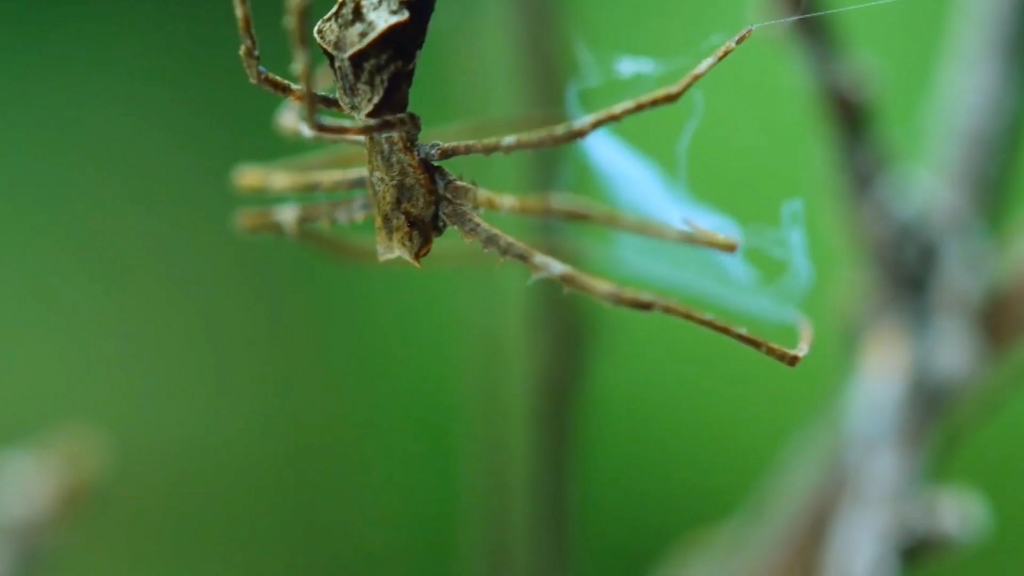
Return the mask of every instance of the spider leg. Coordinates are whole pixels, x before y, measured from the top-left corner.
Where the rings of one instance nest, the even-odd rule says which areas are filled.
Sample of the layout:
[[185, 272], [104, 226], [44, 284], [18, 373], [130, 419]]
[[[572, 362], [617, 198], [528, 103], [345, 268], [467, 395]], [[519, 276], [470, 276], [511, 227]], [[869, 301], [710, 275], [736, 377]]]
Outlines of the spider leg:
[[235, 229], [247, 234], [284, 236], [323, 253], [339, 259], [368, 263], [378, 263], [376, 245], [330, 233], [325, 227], [360, 223], [373, 215], [370, 197], [366, 194], [342, 200], [307, 203], [283, 203], [271, 206], [242, 208], [236, 212]]
[[689, 308], [657, 295], [623, 287], [601, 278], [587, 274], [534, 249], [485, 222], [470, 209], [457, 202], [446, 202], [442, 209], [442, 213], [448, 223], [456, 227], [467, 240], [478, 242], [486, 249], [496, 251], [499, 255], [521, 261], [533, 270], [535, 277], [554, 279], [568, 289], [576, 290], [612, 305], [641, 311], [656, 312], [683, 319], [719, 333], [789, 366], [796, 366], [809, 351], [812, 338], [812, 331], [809, 322], [801, 322], [799, 345], [794, 349], [788, 349], [764, 339], [750, 334], [744, 329], [721, 322], [709, 315]]
[[[304, 103], [291, 100], [284, 100], [275, 112], [273, 119], [273, 125], [277, 133], [288, 138], [304, 138], [309, 136], [308, 122], [304, 119], [303, 114], [305, 107]], [[333, 87], [334, 81], [333, 71], [327, 63], [322, 63], [313, 71], [313, 91], [320, 91], [327, 90]], [[335, 134], [325, 139], [363, 146], [365, 142], [364, 136], [358, 135]]]
[[363, 166], [350, 166], [356, 162], [366, 163], [365, 151], [356, 152], [344, 144], [323, 149], [316, 150], [269, 162], [245, 162], [238, 165], [232, 170], [231, 177], [232, 184], [237, 190], [247, 193], [273, 195], [309, 192], [340, 192], [367, 188], [367, 169]]
[[[313, 102], [312, 108], [322, 107], [334, 111], [344, 111], [334, 96], [313, 91], [310, 87], [310, 82], [302, 82], [302, 87], [266, 70], [261, 66], [257, 40], [255, 34], [249, 0], [232, 0], [241, 39], [240, 55], [247, 74], [251, 82], [271, 92], [287, 99], [301, 102], [308, 109]], [[386, 120], [377, 120], [365, 122], [354, 122], [337, 119], [319, 119], [315, 122], [304, 124], [299, 128], [303, 137], [332, 140], [351, 140], [351, 137], [379, 131], [388, 127], [393, 123]], [[300, 10], [289, 17], [285, 22], [293, 22], [303, 15], [304, 11]]]
[[248, 207], [240, 209], [236, 214], [235, 223], [237, 229], [243, 232], [295, 236], [301, 235], [303, 228], [311, 224], [321, 223], [329, 225], [345, 225], [359, 223], [372, 216], [373, 212], [370, 197], [365, 194], [341, 200], [302, 203], [292, 202], [260, 207]]
[[233, 185], [237, 190], [251, 194], [274, 195], [319, 192], [341, 192], [367, 188], [368, 170], [364, 168], [291, 169], [262, 164], [241, 164], [232, 171], [231, 177]]
[[372, 264], [379, 264], [375, 245], [354, 240], [330, 234], [324, 231], [306, 228], [299, 231], [295, 237], [299, 242], [335, 258], [347, 261], [354, 261]]
[[[366, 242], [332, 233], [319, 229], [307, 227], [299, 230], [292, 238], [302, 244], [334, 259], [380, 266], [375, 243]], [[431, 257], [431, 267], [436, 268], [446, 266], [457, 267], [462, 270], [468, 265], [482, 265], [484, 261], [482, 253], [478, 250], [456, 250], [446, 251]]]
[[467, 188], [467, 200], [473, 207], [523, 215], [588, 222], [645, 236], [701, 246], [725, 252], [734, 252], [739, 248], [736, 241], [723, 235], [701, 229], [682, 229], [626, 213], [595, 203], [584, 197], [566, 193], [555, 193], [520, 196], [494, 192], [463, 183], [460, 187]]
[[[290, 100], [301, 101], [305, 97], [302, 89], [297, 85], [267, 70], [261, 66], [258, 45], [253, 25], [251, 8], [249, 0], [233, 0], [233, 6], [241, 39], [240, 55], [246, 72], [251, 82], [273, 93]], [[340, 110], [340, 105], [332, 95], [317, 93], [310, 96], [317, 101], [319, 105], [332, 110]]]
[[[236, 214], [235, 228], [245, 234], [283, 236], [337, 259], [379, 265], [376, 244], [333, 233], [327, 228], [361, 223], [373, 215], [370, 197], [366, 194], [341, 200], [309, 203], [284, 203], [263, 207], [249, 207], [240, 209]], [[482, 254], [477, 250], [456, 250], [432, 256], [431, 263], [435, 266], [440, 265], [463, 266], [483, 263]]]
[[673, 103], [680, 99], [691, 87], [728, 56], [753, 33], [753, 27], [748, 27], [729, 40], [677, 82], [634, 99], [622, 102], [580, 118], [543, 128], [500, 137], [448, 143], [429, 143], [422, 146], [421, 156], [430, 161], [439, 161], [455, 157], [477, 154], [509, 153], [513, 151], [558, 146], [578, 140], [605, 125], [622, 120], [626, 117], [649, 109]]
[[309, 48], [305, 37], [309, 8], [309, 0], [285, 0], [285, 8], [286, 16], [284, 22], [286, 32], [290, 42], [291, 58], [291, 73], [298, 78], [302, 88], [303, 97], [302, 104], [306, 119], [310, 125], [314, 125], [317, 117], [318, 108], [313, 89], [313, 72]]

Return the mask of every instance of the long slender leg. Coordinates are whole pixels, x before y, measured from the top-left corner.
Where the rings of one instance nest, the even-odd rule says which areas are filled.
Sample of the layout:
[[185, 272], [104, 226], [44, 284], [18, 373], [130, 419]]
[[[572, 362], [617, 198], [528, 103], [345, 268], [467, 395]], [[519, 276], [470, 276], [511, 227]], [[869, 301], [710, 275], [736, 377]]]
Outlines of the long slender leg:
[[262, 233], [296, 235], [304, 225], [319, 223], [330, 225], [346, 225], [362, 222], [373, 214], [369, 195], [362, 195], [337, 201], [305, 203], [286, 203], [262, 207], [248, 207], [240, 209], [236, 214], [235, 224], [238, 230], [249, 233]]
[[[232, 0], [241, 40], [240, 54], [244, 67], [251, 82], [285, 98], [296, 101], [302, 101], [304, 97], [302, 89], [297, 85], [267, 70], [261, 66], [258, 45], [252, 21], [251, 7], [248, 0]], [[312, 95], [321, 107], [341, 111], [340, 105], [334, 97], [327, 94], [316, 93]]]
[[[286, 203], [272, 206], [243, 208], [236, 213], [235, 226], [240, 232], [256, 235], [284, 236], [326, 254], [342, 260], [370, 263], [379, 263], [376, 245], [371, 241], [364, 241], [331, 232], [328, 227], [360, 223], [373, 215], [369, 197], [364, 195], [339, 201], [305, 204]], [[458, 246], [431, 257], [431, 266], [460, 266], [481, 264], [485, 261], [480, 250], [460, 250]]]
[[720, 322], [709, 315], [683, 306], [660, 296], [620, 286], [604, 279], [587, 274], [536, 250], [486, 223], [468, 208], [452, 201], [443, 206], [443, 215], [448, 223], [456, 227], [466, 239], [480, 243], [486, 249], [495, 250], [499, 255], [521, 261], [532, 269], [536, 277], [554, 279], [569, 289], [573, 289], [613, 305], [643, 311], [656, 312], [680, 318], [724, 335], [789, 366], [796, 366], [808, 352], [812, 338], [812, 331], [808, 322], [802, 323], [799, 345], [791, 350], [750, 334], [744, 329]]
[[235, 170], [241, 178], [249, 170], [261, 173], [266, 173], [272, 171], [286, 171], [290, 172], [307, 171], [334, 170], [362, 168], [367, 164], [367, 157], [364, 149], [357, 149], [345, 144], [336, 144], [302, 152], [273, 160], [261, 161], [248, 161], [239, 163]]
[[372, 263], [378, 262], [376, 248], [374, 244], [329, 233], [327, 230], [309, 225], [320, 223], [326, 225], [344, 225], [362, 222], [373, 214], [369, 197], [364, 195], [339, 201], [303, 204], [288, 203], [265, 207], [252, 207], [240, 209], [236, 214], [235, 227], [243, 233], [285, 236], [318, 251], [342, 260]]
[[[375, 244], [313, 228], [306, 227], [299, 230], [292, 238], [305, 246], [315, 249], [319, 252], [340, 260], [369, 264], [380, 265]], [[469, 250], [467, 245], [464, 250], [459, 250], [457, 246], [452, 246], [450, 250], [430, 256], [430, 266], [434, 269], [446, 266], [457, 267], [462, 270], [468, 265], [483, 265], [485, 260], [481, 251], [475, 249]]]
[[628, 116], [648, 109], [673, 103], [683, 96], [692, 86], [729, 55], [753, 33], [754, 28], [748, 27], [720, 47], [679, 81], [638, 98], [622, 102], [578, 119], [548, 127], [506, 136], [479, 140], [448, 143], [431, 143], [422, 145], [422, 156], [431, 161], [439, 161], [454, 157], [478, 154], [508, 153], [513, 151], [557, 146], [577, 140], [605, 125], [619, 121]]
[[738, 248], [737, 242], [731, 238], [703, 229], [688, 230], [677, 228], [655, 221], [627, 214], [590, 201], [585, 197], [564, 193], [519, 196], [493, 192], [473, 186], [468, 201], [477, 208], [487, 209], [516, 214], [589, 222], [646, 236], [702, 246], [726, 252], [735, 252]]
[[[308, 90], [261, 67], [258, 46], [252, 21], [251, 7], [248, 0], [232, 0], [241, 39], [240, 55], [247, 74], [251, 82], [271, 92], [287, 99], [302, 102], [313, 101], [315, 106], [337, 111], [343, 111], [337, 99], [333, 96]], [[303, 135], [311, 138], [334, 139], [344, 139], [350, 136], [372, 133], [390, 125], [388, 120], [355, 123], [337, 119], [313, 124]]]
[[378, 263], [377, 252], [373, 244], [360, 242], [356, 240], [337, 236], [323, 231], [306, 229], [302, 229], [294, 236], [299, 242], [331, 256], [342, 260], [369, 263]]
[[302, 103], [306, 119], [311, 127], [316, 127], [318, 108], [313, 89], [313, 72], [309, 50], [305, 36], [305, 26], [308, 18], [309, 6], [309, 0], [285, 0], [285, 28], [289, 38], [291, 54], [291, 73], [298, 77], [303, 93], [303, 99]]
[[231, 175], [232, 182], [237, 190], [251, 194], [270, 195], [292, 194], [308, 192], [341, 192], [367, 188], [368, 173], [366, 168], [321, 169], [317, 170], [279, 168], [271, 165], [253, 164], [242, 164], [235, 168]]
[[[273, 125], [278, 134], [290, 138], [296, 138], [332, 142], [343, 142], [359, 146], [364, 146], [365, 142], [364, 134], [374, 132], [387, 126], [385, 123], [374, 123], [371, 128], [361, 129], [354, 133], [347, 133], [348, 128], [345, 128], [345, 132], [338, 133], [328, 129], [320, 130], [329, 124], [333, 126], [333, 120], [320, 116], [317, 121], [317, 127], [311, 128], [309, 124], [302, 116], [300, 106], [281, 106], [274, 114]], [[352, 126], [347, 123], [343, 126]]]
[[[291, 100], [284, 100], [274, 114], [273, 123], [275, 129], [280, 135], [290, 138], [306, 138], [310, 137], [309, 125], [303, 115], [305, 108], [304, 103]], [[317, 92], [330, 89], [335, 81], [332, 70], [327, 63], [323, 63], [313, 71], [313, 90]], [[335, 134], [323, 139], [334, 141], [345, 142], [361, 146], [365, 145], [365, 137], [360, 135]]]

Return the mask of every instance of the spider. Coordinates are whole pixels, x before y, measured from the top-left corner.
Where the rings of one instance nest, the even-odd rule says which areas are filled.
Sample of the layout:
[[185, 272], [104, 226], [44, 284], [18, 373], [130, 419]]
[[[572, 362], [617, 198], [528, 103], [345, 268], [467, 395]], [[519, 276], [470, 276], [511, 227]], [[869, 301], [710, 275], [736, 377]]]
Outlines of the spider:
[[[502, 153], [563, 145], [579, 140], [601, 127], [631, 115], [679, 100], [690, 88], [752, 35], [753, 27], [745, 28], [674, 84], [574, 120], [501, 137], [451, 142], [420, 143], [421, 119], [407, 108], [418, 55], [423, 45], [436, 0], [340, 0], [315, 26], [312, 34], [327, 60], [326, 66], [314, 71], [306, 38], [309, 0], [285, 0], [285, 26], [292, 52], [291, 72], [299, 79], [294, 83], [261, 67], [249, 0], [232, 0], [241, 39], [240, 57], [251, 82], [285, 99], [277, 115], [277, 126], [284, 132], [315, 140], [338, 141], [363, 146], [367, 161], [365, 168], [338, 168], [331, 155], [281, 164], [239, 166], [233, 174], [236, 188], [294, 195], [312, 191], [369, 191], [345, 199], [242, 209], [236, 222], [242, 231], [278, 233], [324, 241], [315, 231], [314, 224], [342, 225], [374, 218], [377, 261], [401, 258], [417, 267], [430, 252], [434, 239], [453, 226], [467, 240], [527, 265], [537, 278], [548, 278], [611, 305], [677, 317], [718, 332], [787, 365], [796, 366], [809, 350], [812, 333], [808, 322], [801, 322], [799, 346], [788, 349], [656, 294], [628, 288], [584, 272], [535, 249], [484, 221], [477, 212], [486, 209], [529, 216], [584, 221], [643, 235], [731, 252], [739, 248], [733, 240], [690, 224], [685, 230], [616, 211], [570, 194], [518, 196], [494, 192], [458, 179], [437, 162], [466, 155]], [[340, 113], [348, 118], [321, 114], [322, 109]], [[335, 95], [319, 92], [334, 85]]]

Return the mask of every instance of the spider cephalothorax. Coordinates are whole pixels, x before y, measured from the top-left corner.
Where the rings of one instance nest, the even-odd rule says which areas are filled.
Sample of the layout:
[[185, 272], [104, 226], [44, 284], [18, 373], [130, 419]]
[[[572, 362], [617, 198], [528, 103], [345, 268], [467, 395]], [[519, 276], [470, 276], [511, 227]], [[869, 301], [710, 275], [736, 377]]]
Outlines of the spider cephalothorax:
[[337, 4], [314, 28], [314, 36], [326, 57], [336, 80], [337, 98], [344, 112], [358, 119], [386, 117], [406, 112], [417, 59], [426, 37], [427, 30], [436, 0], [345, 0]]

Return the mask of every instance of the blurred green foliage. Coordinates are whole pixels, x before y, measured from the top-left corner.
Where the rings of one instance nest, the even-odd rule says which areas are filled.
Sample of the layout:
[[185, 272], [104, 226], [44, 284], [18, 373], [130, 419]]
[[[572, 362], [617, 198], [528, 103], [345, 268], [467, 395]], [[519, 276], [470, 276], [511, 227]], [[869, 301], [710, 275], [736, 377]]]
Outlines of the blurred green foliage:
[[[513, 264], [413, 269], [332, 262], [285, 241], [240, 239], [228, 227], [235, 205], [225, 175], [238, 159], [267, 159], [302, 149], [270, 132], [274, 98], [248, 85], [236, 56], [237, 40], [229, 2], [81, 2], [5, 2], [0, 11], [0, 52], [6, 81], [0, 84], [3, 280], [0, 284], [0, 441], [13, 441], [67, 419], [94, 422], [112, 432], [117, 458], [112, 482], [72, 525], [63, 548], [46, 560], [45, 573], [122, 575], [447, 574], [471, 572], [481, 503], [479, 471], [481, 401], [505, 401], [504, 415], [518, 416], [529, 367], [526, 272]], [[743, 220], [773, 218], [783, 198], [805, 197], [818, 283], [806, 308], [818, 327], [818, 343], [804, 366], [787, 370], [725, 340], [673, 321], [587, 304], [593, 330], [576, 434], [575, 562], [581, 575], [643, 573], [682, 534], [712, 525], [741, 503], [791, 437], [834, 401], [847, 366], [848, 324], [860, 301], [863, 269], [849, 221], [844, 175], [802, 54], [782, 27], [765, 28], [702, 85], [709, 109], [689, 157], [693, 187]], [[522, 67], [506, 24], [515, 2], [440, 0], [414, 89], [414, 107], [432, 127], [466, 117], [514, 117], [525, 112], [516, 71]], [[833, 17], [853, 55], [866, 67], [882, 102], [881, 118], [896, 154], [913, 155], [923, 132], [921, 106], [943, 29], [944, 1], [908, 2]], [[567, 35], [597, 49], [665, 58], [701, 58], [713, 39], [774, 15], [760, 1], [566, 0], [558, 3]], [[994, 538], [979, 549], [920, 571], [927, 574], [1013, 573], [1024, 557], [1018, 544], [1024, 525], [1019, 439], [1024, 431], [1024, 399], [1017, 396], [963, 446], [943, 475], [975, 483], [992, 497], [1000, 526]], [[680, 106], [623, 124], [619, 132], [670, 170], [675, 142], [687, 112]], [[284, 71], [287, 62], [278, 1], [253, 2], [267, 65]], [[496, 157], [457, 163], [459, 171], [494, 188], [516, 190], [521, 157]], [[510, 445], [501, 454], [514, 478], [523, 472], [524, 446]], [[1020, 362], [999, 378], [1020, 378]]]

